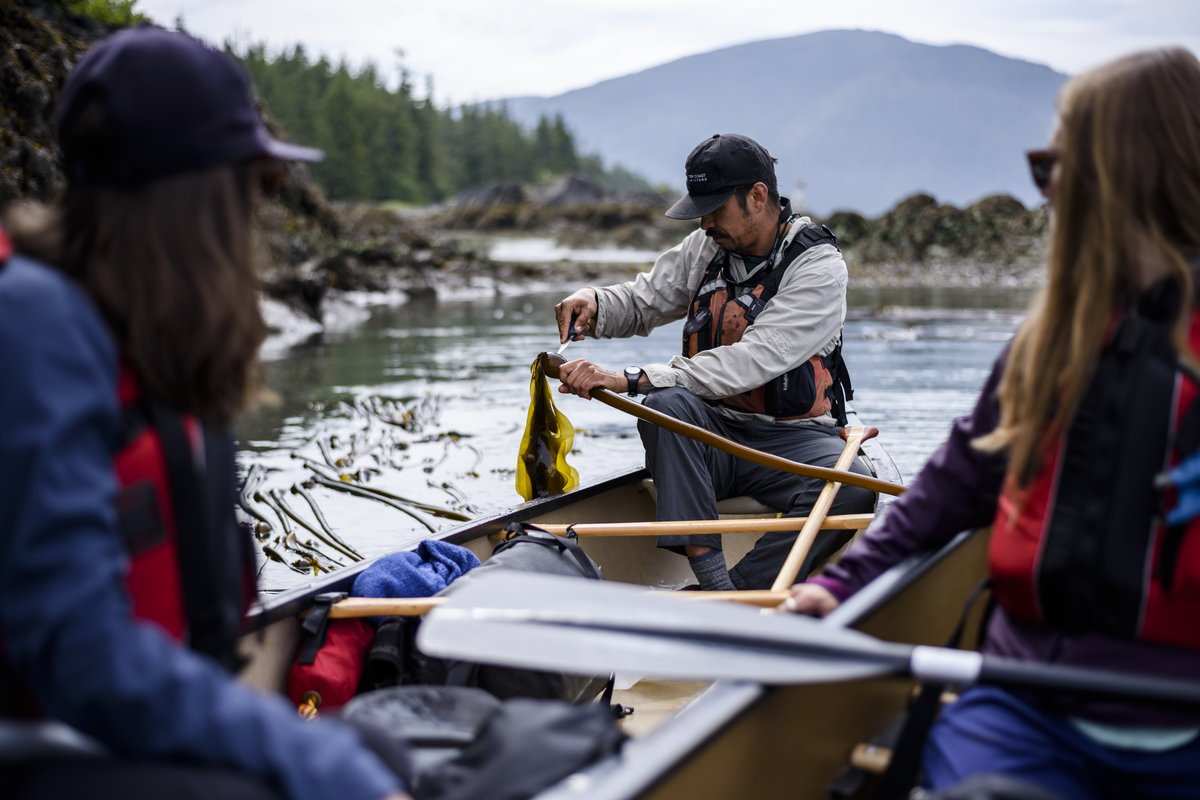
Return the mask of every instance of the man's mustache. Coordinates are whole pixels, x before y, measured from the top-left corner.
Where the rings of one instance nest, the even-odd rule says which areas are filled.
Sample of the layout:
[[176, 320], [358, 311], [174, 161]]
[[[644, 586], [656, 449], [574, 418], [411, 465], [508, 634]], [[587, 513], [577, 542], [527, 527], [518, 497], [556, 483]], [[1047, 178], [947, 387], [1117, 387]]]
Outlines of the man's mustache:
[[712, 238], [718, 237], [729, 238], [728, 234], [720, 228], [713, 228], [707, 229], [705, 233], [707, 237]]

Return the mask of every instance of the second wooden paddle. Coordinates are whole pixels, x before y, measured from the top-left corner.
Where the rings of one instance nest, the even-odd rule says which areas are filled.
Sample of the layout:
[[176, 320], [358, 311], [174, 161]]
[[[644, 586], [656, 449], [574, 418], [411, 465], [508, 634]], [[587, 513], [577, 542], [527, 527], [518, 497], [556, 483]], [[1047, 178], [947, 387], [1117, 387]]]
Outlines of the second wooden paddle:
[[[771, 587], [773, 591], [786, 590], [792, 586], [808, 553], [843, 482], [831, 481], [824, 486], [775, 581]], [[835, 466], [838, 471], [846, 471], [856, 456], [862, 443], [878, 435], [878, 429], [871, 426], [848, 426], [840, 432], [846, 444]]]

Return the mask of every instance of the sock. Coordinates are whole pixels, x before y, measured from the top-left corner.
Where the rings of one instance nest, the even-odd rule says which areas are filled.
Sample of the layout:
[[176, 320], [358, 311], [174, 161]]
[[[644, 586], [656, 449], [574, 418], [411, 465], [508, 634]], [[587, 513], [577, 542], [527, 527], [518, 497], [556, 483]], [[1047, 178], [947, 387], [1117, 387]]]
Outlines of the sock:
[[744, 591], [749, 590], [750, 586], [742, 578], [736, 568], [729, 570], [729, 577], [734, 586], [737, 590]]
[[723, 552], [719, 550], [713, 550], [700, 556], [687, 557], [692, 569], [698, 580], [701, 589], [707, 591], [734, 591], [734, 586], [730, 579], [725, 563]]

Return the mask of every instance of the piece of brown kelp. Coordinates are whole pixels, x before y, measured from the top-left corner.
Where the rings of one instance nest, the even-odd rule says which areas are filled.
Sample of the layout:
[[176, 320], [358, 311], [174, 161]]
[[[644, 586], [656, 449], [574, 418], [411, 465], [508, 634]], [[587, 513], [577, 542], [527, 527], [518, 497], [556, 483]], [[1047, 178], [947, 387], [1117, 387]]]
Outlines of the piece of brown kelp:
[[569, 420], [554, 406], [552, 389], [545, 377], [545, 353], [541, 353], [531, 366], [532, 379], [530, 385], [531, 403], [517, 465], [516, 487], [519, 494], [526, 500], [558, 494], [579, 484], [579, 476], [576, 470], [568, 464], [566, 458], [572, 449], [575, 432]]

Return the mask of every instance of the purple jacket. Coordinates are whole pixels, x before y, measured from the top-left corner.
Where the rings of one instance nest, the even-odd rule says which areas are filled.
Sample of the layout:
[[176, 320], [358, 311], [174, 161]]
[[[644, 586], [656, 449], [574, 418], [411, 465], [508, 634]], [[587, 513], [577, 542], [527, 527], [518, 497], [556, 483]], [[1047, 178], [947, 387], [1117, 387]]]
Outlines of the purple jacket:
[[[910, 488], [890, 506], [882, 523], [862, 536], [838, 562], [810, 580], [844, 600], [897, 562], [918, 550], [943, 546], [961, 531], [992, 524], [1007, 466], [1004, 457], [975, 450], [970, 441], [994, 430], [1001, 416], [996, 392], [1008, 354], [1007, 346], [998, 358], [971, 415], [955, 420], [949, 438], [933, 455]], [[1016, 619], [997, 606], [989, 624], [983, 652], [1017, 659], [1102, 668], [1144, 675], [1194, 680], [1200, 675], [1200, 653], [1093, 634], [1067, 635], [1046, 626]], [[1041, 703], [1055, 711], [1109, 723], [1153, 726], [1196, 725], [1196, 718], [1113, 703], [1085, 702], [1069, 697], [1045, 697]]]

